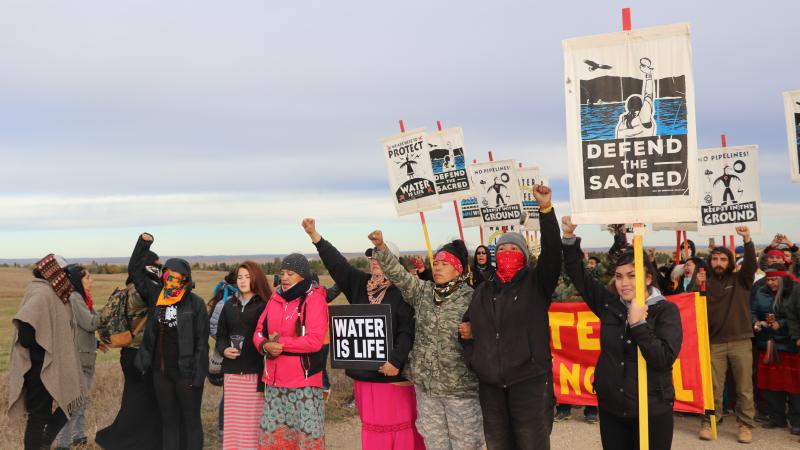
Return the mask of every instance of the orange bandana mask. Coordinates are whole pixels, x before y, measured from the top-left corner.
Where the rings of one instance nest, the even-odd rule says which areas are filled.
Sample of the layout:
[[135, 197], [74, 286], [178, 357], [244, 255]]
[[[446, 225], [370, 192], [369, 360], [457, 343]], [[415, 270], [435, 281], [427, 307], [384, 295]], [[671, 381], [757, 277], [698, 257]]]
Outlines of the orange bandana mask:
[[176, 304], [181, 300], [185, 292], [185, 287], [187, 283], [186, 279], [182, 275], [172, 272], [163, 274], [162, 278], [164, 285], [157, 302], [157, 306], [167, 306]]

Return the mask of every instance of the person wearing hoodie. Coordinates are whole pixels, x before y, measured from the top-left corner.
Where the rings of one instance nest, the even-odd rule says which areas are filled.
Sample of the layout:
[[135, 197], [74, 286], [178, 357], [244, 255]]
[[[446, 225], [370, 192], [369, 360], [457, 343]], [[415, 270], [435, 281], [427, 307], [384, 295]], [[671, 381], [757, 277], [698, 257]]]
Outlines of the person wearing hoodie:
[[235, 272], [236, 293], [225, 303], [219, 316], [216, 334], [216, 351], [223, 355], [222, 370], [224, 377], [224, 416], [223, 449], [242, 450], [257, 449], [259, 440], [258, 427], [264, 404], [259, 387], [259, 377], [263, 371], [263, 359], [250, 338], [254, 334], [258, 321], [266, 306], [266, 302], [272, 294], [265, 275], [258, 264], [252, 261], [245, 261], [239, 265]]
[[[96, 433], [94, 442], [103, 449], [114, 450], [161, 449], [162, 442], [161, 418], [151, 376], [145, 376], [136, 367], [135, 362], [142, 343], [149, 308], [147, 302], [137, 290], [130, 274], [126, 281], [127, 321], [135, 332], [130, 345], [120, 349], [120, 365], [124, 381], [119, 411], [112, 424]], [[129, 261], [129, 272], [143, 272], [148, 282], [155, 289], [160, 288], [162, 268], [159, 256], [150, 250], [135, 255], [137, 259]], [[102, 309], [100, 314], [110, 314], [110, 310]]]
[[194, 286], [190, 265], [186, 260], [175, 258], [168, 259], [164, 264], [162, 278], [163, 285], [153, 285], [143, 263], [154, 240], [152, 235], [145, 233], [140, 236], [131, 258], [133, 264], [129, 265], [129, 275], [149, 308], [149, 317], [135, 364], [142, 374], [150, 372], [161, 416], [162, 442], [164, 450], [181, 449], [195, 450], [203, 448], [203, 431], [201, 417], [201, 406], [204, 383], [208, 371], [209, 329], [209, 318], [204, 300], [192, 291]]
[[[792, 434], [800, 435], [800, 378], [797, 373], [800, 366], [800, 350], [791, 336], [790, 319], [792, 312], [795, 293], [798, 280], [792, 273], [787, 271], [784, 264], [776, 264], [767, 268], [766, 277], [766, 285], [756, 292], [755, 300], [751, 306], [755, 343], [758, 349], [757, 376], [758, 389], [764, 393], [767, 400], [769, 421], [762, 426], [766, 428], [786, 428], [788, 419]], [[787, 399], [789, 404], [788, 415], [786, 411]]]
[[[350, 304], [377, 305], [391, 305], [392, 321], [391, 325], [394, 347], [389, 354], [388, 361], [378, 371], [348, 369], [345, 374], [354, 380], [355, 401], [361, 421], [361, 445], [364, 450], [382, 449], [411, 450], [425, 448], [422, 437], [416, 429], [416, 395], [413, 385], [401, 375], [414, 341], [414, 308], [403, 300], [400, 290], [386, 278], [379, 264], [372, 256], [372, 248], [366, 250], [370, 261], [370, 272], [366, 273], [352, 266], [338, 250], [318, 233], [314, 218], [305, 218], [301, 224], [315, 246], [325, 267]], [[393, 244], [387, 243], [394, 256], [399, 258], [399, 252]]]
[[[738, 425], [738, 441], [743, 444], [752, 442], [752, 430], [755, 426], [755, 408], [752, 382], [753, 364], [752, 344], [753, 330], [751, 318], [751, 291], [757, 266], [757, 262], [754, 245], [751, 239], [749, 228], [745, 226], [736, 226], [736, 233], [743, 238], [745, 250], [743, 263], [739, 271], [734, 272], [734, 264], [733, 255], [727, 247], [715, 247], [708, 256], [710, 269], [706, 283], [708, 323], [716, 416], [718, 421], [723, 417], [723, 391], [725, 386], [726, 374], [730, 368], [736, 390], [736, 414]], [[699, 436], [703, 440], [711, 440], [710, 417], [704, 416]]]
[[404, 301], [413, 306], [416, 316], [415, 341], [402, 375], [415, 385], [417, 400], [417, 428], [423, 437], [427, 450], [471, 450], [484, 448], [485, 440], [481, 424], [482, 420], [475, 374], [465, 366], [458, 334], [458, 326], [469, 305], [474, 290], [468, 285], [468, 252], [463, 241], [455, 240], [442, 246], [435, 254], [432, 270], [433, 281], [422, 280], [409, 274], [390, 251], [380, 230], [374, 230], [368, 237], [374, 246], [373, 255], [388, 280], [399, 289]]
[[490, 252], [488, 247], [484, 245], [479, 245], [476, 249], [474, 254], [472, 263], [470, 268], [471, 270], [470, 286], [476, 289], [482, 283], [493, 276], [495, 269], [492, 265]]
[[554, 405], [548, 310], [560, 275], [561, 255], [558, 224], [551, 203], [551, 191], [547, 186], [537, 185], [532, 193], [540, 206], [541, 244], [542, 248], [538, 263], [535, 267], [529, 265], [529, 249], [524, 236], [516, 232], [505, 232], [496, 242], [496, 272], [475, 290], [461, 326], [466, 365], [476, 373], [479, 381], [479, 396], [483, 417], [483, 427], [488, 449], [549, 449], [550, 434], [552, 430]]
[[[69, 280], [74, 290], [70, 297], [70, 301], [76, 326], [75, 331], [75, 342], [79, 355], [82, 371], [82, 382], [87, 393], [87, 397], [93, 383], [98, 342], [95, 336], [95, 332], [99, 324], [100, 316], [94, 311], [91, 294], [92, 277], [84, 267], [76, 264], [70, 264], [65, 269]], [[74, 445], [82, 445], [87, 443], [85, 420], [85, 404], [69, 420], [57, 435], [56, 440], [56, 450], [67, 450]], [[102, 346], [103, 351], [107, 351], [107, 347]]]
[[655, 271], [647, 255], [643, 253], [646, 292], [647, 298], [643, 306], [636, 301], [636, 279], [633, 250], [623, 251], [615, 261], [612, 269], [614, 274], [613, 285], [608, 287], [590, 276], [583, 263], [579, 239], [574, 233], [576, 227], [568, 215], [562, 219], [563, 238], [562, 242], [566, 271], [586, 303], [600, 320], [600, 355], [597, 362], [593, 386], [597, 396], [602, 446], [608, 450], [639, 449], [638, 416], [638, 350], [642, 354], [647, 367], [649, 448], [655, 450], [671, 449], [673, 430], [673, 410], [675, 394], [672, 376], [672, 366], [679, 354], [683, 339], [681, 319], [677, 306], [666, 300], [655, 286]]
[[676, 281], [676, 286], [672, 293], [676, 294], [690, 292], [700, 292], [702, 286], [705, 282], [707, 278], [707, 267], [705, 261], [698, 257], [692, 257], [682, 265], [682, 270]]
[[258, 322], [252, 338], [253, 343], [266, 358], [261, 379], [265, 385], [263, 413], [260, 422], [259, 450], [301, 449], [316, 450], [325, 448], [324, 424], [325, 408], [323, 397], [322, 367], [325, 363], [322, 350], [328, 323], [328, 310], [325, 288], [314, 285], [309, 262], [303, 254], [293, 253], [282, 259], [280, 274], [280, 285], [272, 294]]
[[67, 265], [63, 258], [49, 254], [34, 265], [33, 278], [27, 287], [19, 309], [12, 319], [14, 328], [8, 373], [8, 415], [13, 422], [27, 419], [24, 436], [24, 449], [29, 450], [49, 449], [57, 434], [68, 420], [82, 408], [86, 399], [79, 356], [74, 341], [75, 330], [70, 303], [74, 289], [64, 269]]

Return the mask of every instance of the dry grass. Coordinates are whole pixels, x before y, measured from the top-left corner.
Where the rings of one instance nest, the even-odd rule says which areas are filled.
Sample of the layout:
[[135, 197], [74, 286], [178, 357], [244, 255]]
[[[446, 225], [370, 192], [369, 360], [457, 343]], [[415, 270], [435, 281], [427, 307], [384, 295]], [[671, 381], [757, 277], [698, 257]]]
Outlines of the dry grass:
[[[5, 449], [23, 448], [22, 439], [24, 423], [11, 423], [5, 412], [7, 408], [7, 369], [11, 339], [12, 325], [11, 320], [18, 307], [26, 286], [30, 279], [30, 271], [23, 269], [4, 269], [0, 270], [0, 390], [3, 394], [0, 398], [0, 430], [6, 430], [0, 437], [0, 448]], [[94, 386], [91, 393], [91, 399], [87, 411], [87, 434], [91, 440], [96, 432], [112, 422], [119, 408], [123, 380], [118, 361], [119, 355], [118, 350], [112, 350], [105, 354], [99, 353]], [[352, 381], [340, 370], [329, 370], [333, 387], [333, 395], [326, 408], [326, 422], [331, 423], [349, 419], [354, 416], [354, 411], [343, 407], [352, 392]], [[221, 389], [207, 383], [204, 392], [202, 411], [203, 425], [205, 432], [205, 448], [220, 448], [221, 444], [217, 437], [217, 413]], [[115, 287], [123, 286], [125, 275], [94, 275], [95, 284], [92, 290], [97, 309], [102, 306]], [[197, 285], [195, 291], [204, 298], [210, 297], [213, 287], [225, 274], [221, 272], [199, 271], [193, 274]], [[333, 284], [329, 277], [325, 276], [320, 278], [324, 285]], [[339, 303], [344, 301], [341, 297], [334, 302]], [[91, 443], [87, 448], [98, 448]]]

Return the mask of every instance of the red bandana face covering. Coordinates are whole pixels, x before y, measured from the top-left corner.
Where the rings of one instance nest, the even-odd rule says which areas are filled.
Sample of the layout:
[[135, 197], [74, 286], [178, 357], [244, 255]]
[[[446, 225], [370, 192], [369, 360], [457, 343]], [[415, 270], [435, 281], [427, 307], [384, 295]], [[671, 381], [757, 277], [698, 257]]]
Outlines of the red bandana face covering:
[[517, 272], [523, 268], [526, 261], [526, 256], [521, 252], [512, 250], [508, 250], [496, 254], [496, 258], [497, 268], [496, 272], [501, 281], [505, 283], [511, 280]]

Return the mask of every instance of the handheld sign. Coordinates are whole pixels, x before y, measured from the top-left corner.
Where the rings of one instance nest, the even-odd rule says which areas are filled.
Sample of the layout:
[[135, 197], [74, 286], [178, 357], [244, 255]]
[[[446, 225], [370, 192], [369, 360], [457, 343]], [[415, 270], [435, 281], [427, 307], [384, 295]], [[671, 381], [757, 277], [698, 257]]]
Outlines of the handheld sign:
[[530, 231], [536, 231], [540, 229], [539, 218], [539, 204], [534, 197], [533, 192], [535, 186], [541, 184], [549, 187], [549, 178], [540, 176], [538, 167], [517, 168], [517, 172], [522, 198], [522, 210], [527, 213], [527, 219], [524, 228]]
[[783, 92], [786, 119], [788, 142], [791, 176], [792, 182], [800, 182], [800, 91]]
[[436, 184], [436, 189], [441, 202], [456, 200], [471, 192], [471, 188], [465, 160], [463, 132], [461, 128], [450, 128], [427, 134], [426, 139], [426, 144], [429, 155]]
[[422, 128], [385, 138], [382, 142], [388, 175], [389, 185], [397, 212], [399, 216], [440, 208], [440, 202], [437, 195], [436, 186], [426, 142], [426, 133]]
[[472, 184], [477, 199], [482, 221], [484, 226], [502, 226], [519, 225], [521, 214], [521, 196], [516, 171], [516, 163], [511, 160], [497, 161], [471, 164], [469, 167]]
[[331, 367], [345, 369], [378, 370], [383, 364], [387, 362], [394, 345], [392, 336], [391, 317], [391, 305], [376, 304], [378, 305], [338, 305], [329, 307], [330, 325], [330, 339]]
[[702, 150], [698, 152], [698, 164], [699, 176], [698, 185], [701, 196], [698, 222], [700, 233], [706, 235], [733, 234], [736, 226], [747, 225], [754, 234], [761, 233], [760, 196], [760, 180], [758, 170], [758, 147], [754, 145], [747, 146], [725, 147]]
[[693, 78], [688, 24], [678, 24], [564, 40], [563, 44], [565, 60], [565, 83], [570, 195], [573, 221], [580, 224], [673, 222], [696, 220], [697, 196], [695, 188], [696, 140]]

